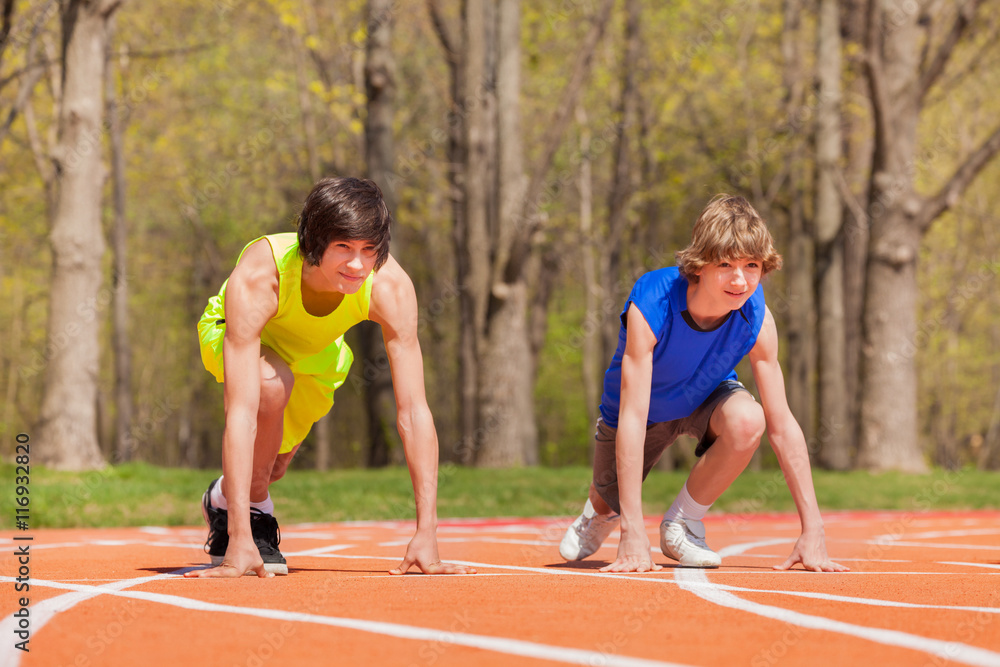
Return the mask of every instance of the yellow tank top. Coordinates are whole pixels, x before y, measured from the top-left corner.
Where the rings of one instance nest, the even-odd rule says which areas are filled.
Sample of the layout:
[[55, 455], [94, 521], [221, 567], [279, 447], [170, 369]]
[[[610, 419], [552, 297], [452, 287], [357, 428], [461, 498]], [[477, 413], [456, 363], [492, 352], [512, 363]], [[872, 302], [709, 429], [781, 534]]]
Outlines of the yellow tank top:
[[[298, 251], [297, 235], [293, 232], [263, 236], [249, 243], [241, 253], [240, 258], [249, 246], [263, 238], [270, 244], [279, 276], [279, 298], [277, 314], [265, 325], [260, 341], [277, 352], [289, 365], [293, 372], [320, 375], [328, 373], [346, 360], [349, 368], [351, 356], [343, 339], [344, 334], [355, 324], [368, 319], [374, 271], [368, 276], [360, 289], [355, 294], [345, 294], [343, 300], [332, 313], [324, 316], [315, 316], [307, 312], [302, 304], [301, 281], [303, 261]], [[201, 320], [225, 320], [224, 303], [226, 283], [224, 283], [218, 295], [211, 298]]]

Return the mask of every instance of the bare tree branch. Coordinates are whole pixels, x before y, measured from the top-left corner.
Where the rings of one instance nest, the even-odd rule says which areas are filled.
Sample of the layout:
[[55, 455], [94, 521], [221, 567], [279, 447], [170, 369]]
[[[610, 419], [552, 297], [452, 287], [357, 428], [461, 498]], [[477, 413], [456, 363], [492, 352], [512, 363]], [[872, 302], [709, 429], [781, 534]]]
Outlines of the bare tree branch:
[[122, 5], [124, 0], [104, 0], [100, 6], [100, 10], [99, 11], [102, 17], [107, 19], [117, 11]]
[[878, 0], [868, 0], [868, 28], [866, 52], [864, 59], [871, 95], [871, 102], [876, 131], [875, 137], [877, 155], [885, 155], [887, 147], [892, 145], [894, 133], [892, 125], [892, 107], [887, 90], [882, 58], [882, 28], [885, 16], [879, 10]]
[[953, 54], [956, 46], [972, 22], [975, 13], [983, 0], [970, 0], [959, 8], [954, 21], [944, 40], [938, 48], [933, 60], [922, 68], [919, 85], [919, 100], [923, 100], [929, 90], [940, 77]]
[[128, 55], [130, 59], [157, 59], [169, 57], [177, 55], [184, 55], [200, 51], [216, 48], [218, 44], [212, 43], [203, 43], [188, 46], [149, 51], [129, 51]]
[[459, 45], [457, 43], [453, 33], [441, 11], [440, 7], [437, 0], [427, 0], [427, 6], [434, 29], [443, 47], [450, 62], [454, 62], [457, 57]]
[[7, 46], [7, 39], [11, 30], [13, 18], [14, 0], [3, 0], [2, 23], [0, 26], [0, 57]]
[[44, 68], [52, 64], [47, 58], [40, 58], [21, 68], [16, 70], [0, 80], [0, 91], [12, 82], [33, 72], [36, 68], [40, 67]]
[[977, 149], [973, 151], [957, 169], [945, 185], [934, 195], [926, 200], [918, 219], [919, 228], [923, 234], [928, 230], [933, 221], [956, 204], [958, 200], [979, 173], [1000, 151], [1000, 125], [992, 133]]
[[925, 100], [923, 104], [924, 108], [933, 106], [945, 99], [968, 77], [977, 72], [987, 71], [1000, 64], [1000, 57], [987, 60], [986, 55], [996, 53], [996, 44], [1000, 34], [1000, 22], [993, 29], [990, 34], [981, 40], [983, 45], [962, 69], [939, 83], [934, 88], [934, 95]]
[[589, 74], [597, 46], [603, 36], [615, 3], [615, 0], [603, 0], [602, 5], [591, 19], [591, 28], [580, 47], [577, 60], [569, 81], [559, 95], [560, 103], [541, 140], [542, 153], [528, 174], [528, 186], [521, 215], [521, 223], [517, 228], [508, 265], [504, 273], [508, 278], [520, 275], [530, 251], [533, 236], [540, 226], [536, 210], [544, 185], [544, 178], [551, 165], [575, 106], [584, 81]]
[[612, 10], [615, 4], [614, 0], [605, 0], [599, 10], [591, 19], [591, 28], [580, 48], [578, 58], [569, 81], [559, 96], [560, 103], [551, 121], [547, 125], [547, 130], [541, 142], [544, 148], [541, 155], [529, 173], [530, 185], [526, 199], [526, 205], [531, 206], [536, 202], [541, 193], [543, 177], [551, 165], [570, 117], [583, 83], [590, 71], [597, 45], [603, 36]]
[[[37, 83], [41, 78], [45, 70], [44, 63], [35, 62], [35, 53], [37, 49], [37, 41], [33, 38], [29, 44], [26, 59], [28, 63], [34, 63], [24, 68], [28, 75], [22, 79], [14, 102], [0, 130], [0, 144], [1, 146], [15, 120], [30, 98]], [[0, 88], [7, 83], [4, 81]]]

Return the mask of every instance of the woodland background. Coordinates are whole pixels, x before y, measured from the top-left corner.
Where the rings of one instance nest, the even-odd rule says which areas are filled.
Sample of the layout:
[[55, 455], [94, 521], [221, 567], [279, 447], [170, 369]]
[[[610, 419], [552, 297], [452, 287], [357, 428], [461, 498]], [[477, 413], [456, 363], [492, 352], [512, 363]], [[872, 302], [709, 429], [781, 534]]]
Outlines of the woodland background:
[[[249, 239], [294, 228], [296, 212], [315, 179], [328, 175], [367, 175], [381, 184], [396, 214], [392, 251], [412, 276], [418, 293], [428, 390], [445, 461], [480, 466], [587, 464], [602, 373], [616, 341], [621, 304], [639, 273], [672, 263], [700, 209], [718, 191], [746, 195], [770, 222], [786, 267], [765, 281], [768, 303], [778, 321], [788, 394], [817, 465], [835, 469], [1000, 468], [1000, 232], [998, 228], [1000, 125], [1000, 2], [992, 0], [764, 0], [651, 2], [647, 0], [367, 0], [147, 0], [2, 0], [0, 35], [0, 347], [0, 455], [11, 458], [18, 433], [30, 434], [34, 463], [75, 470], [136, 459], [169, 466], [218, 466], [223, 423], [221, 386], [201, 367], [194, 324]], [[322, 468], [400, 464], [403, 456], [394, 430], [391, 389], [377, 327], [358, 327], [349, 338], [358, 358], [330, 416], [312, 432], [295, 465]], [[689, 466], [691, 449], [678, 445], [660, 465]], [[774, 463], [765, 448], [754, 465]]]

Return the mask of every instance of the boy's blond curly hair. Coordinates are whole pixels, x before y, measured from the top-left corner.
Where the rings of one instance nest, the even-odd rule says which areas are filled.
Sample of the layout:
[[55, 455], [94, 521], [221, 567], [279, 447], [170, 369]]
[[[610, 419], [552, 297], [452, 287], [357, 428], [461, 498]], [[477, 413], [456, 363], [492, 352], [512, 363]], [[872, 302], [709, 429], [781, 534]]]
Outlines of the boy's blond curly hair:
[[680, 272], [692, 283], [698, 281], [698, 272], [706, 265], [721, 261], [749, 258], [760, 260], [762, 268], [762, 276], [782, 267], [782, 257], [775, 250], [770, 232], [760, 215], [744, 197], [718, 194], [709, 202], [695, 223], [690, 244], [684, 249], [676, 252], [675, 256]]

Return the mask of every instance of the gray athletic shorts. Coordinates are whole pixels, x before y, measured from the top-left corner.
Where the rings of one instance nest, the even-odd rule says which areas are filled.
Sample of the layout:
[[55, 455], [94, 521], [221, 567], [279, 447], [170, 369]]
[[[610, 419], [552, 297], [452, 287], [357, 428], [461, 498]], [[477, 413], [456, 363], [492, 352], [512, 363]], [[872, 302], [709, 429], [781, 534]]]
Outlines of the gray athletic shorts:
[[[643, 481], [666, 449], [681, 435], [689, 435], [699, 439], [695, 454], [700, 458], [714, 442], [714, 438], [709, 438], [708, 431], [711, 416], [719, 403], [734, 393], [745, 392], [753, 397], [741, 382], [725, 379], [692, 414], [687, 417], [671, 421], [657, 423], [647, 426], [644, 448]], [[596, 428], [593, 484], [601, 498], [616, 512], [620, 512], [616, 456], [616, 428], [608, 426], [599, 417]]]

